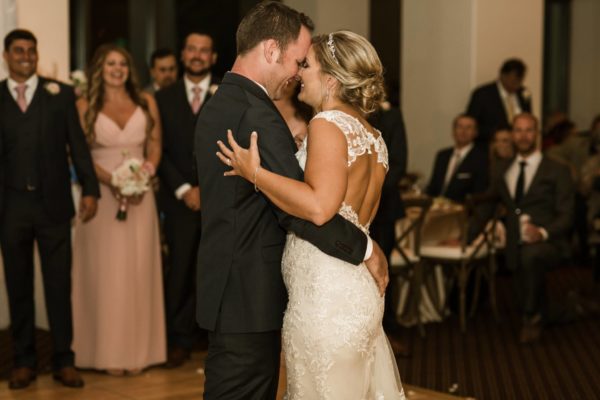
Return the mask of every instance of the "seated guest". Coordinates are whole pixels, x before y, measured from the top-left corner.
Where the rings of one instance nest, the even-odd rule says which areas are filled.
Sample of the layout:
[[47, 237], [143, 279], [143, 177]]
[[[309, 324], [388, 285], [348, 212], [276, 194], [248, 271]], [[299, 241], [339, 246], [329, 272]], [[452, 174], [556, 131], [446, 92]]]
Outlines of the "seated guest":
[[477, 135], [477, 123], [473, 117], [462, 114], [454, 118], [453, 129], [454, 146], [442, 150], [437, 153], [430, 182], [426, 189], [427, 194], [435, 197], [442, 196], [458, 202], [463, 202], [467, 194], [484, 192], [487, 188], [488, 182], [488, 158], [485, 150], [474, 146], [474, 141]]
[[150, 59], [150, 74], [153, 80], [146, 86], [145, 91], [153, 94], [157, 91], [166, 87], [174, 83], [177, 79], [178, 68], [175, 54], [171, 49], [166, 48], [158, 49], [153, 52]]
[[[547, 315], [545, 305], [545, 275], [547, 270], [557, 266], [569, 251], [567, 237], [572, 224], [574, 204], [574, 186], [568, 168], [562, 164], [542, 155], [537, 146], [539, 131], [538, 120], [532, 114], [524, 113], [517, 116], [514, 121], [512, 134], [517, 154], [514, 159], [503, 162], [492, 179], [490, 191], [499, 198], [507, 211], [506, 220], [506, 263], [508, 268], [514, 271], [513, 276], [515, 291], [523, 317], [523, 324], [520, 336], [520, 343], [529, 343], [537, 340], [541, 333], [542, 324]], [[470, 233], [470, 237], [474, 238], [484, 225], [492, 211], [490, 206], [487, 210], [480, 210]]]
[[492, 175], [499, 162], [500, 163], [504, 160], [508, 160], [513, 158], [515, 153], [514, 145], [512, 141], [512, 132], [508, 129], [500, 129], [495, 131], [490, 148], [490, 170]]
[[471, 96], [466, 113], [476, 119], [479, 129], [478, 143], [487, 146], [495, 129], [510, 128], [510, 124], [514, 117], [523, 112], [531, 112], [531, 101], [529, 93], [522, 85], [526, 72], [526, 65], [520, 59], [510, 59], [505, 61], [501, 68], [498, 80], [483, 85], [474, 90]]

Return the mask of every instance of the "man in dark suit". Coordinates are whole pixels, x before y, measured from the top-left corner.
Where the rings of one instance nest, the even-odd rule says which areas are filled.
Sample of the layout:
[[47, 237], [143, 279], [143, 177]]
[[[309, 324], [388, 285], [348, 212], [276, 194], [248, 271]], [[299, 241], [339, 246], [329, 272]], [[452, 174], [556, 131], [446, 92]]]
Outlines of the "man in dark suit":
[[[389, 261], [395, 242], [395, 229], [396, 221], [404, 217], [405, 212], [398, 186], [400, 179], [405, 175], [407, 166], [407, 141], [405, 127], [401, 111], [397, 106], [393, 106], [387, 101], [381, 105], [379, 110], [369, 118], [369, 122], [380, 131], [388, 149], [389, 161], [389, 169], [383, 185], [378, 211], [371, 225], [370, 230], [372, 237], [380, 246]], [[410, 354], [408, 350], [395, 336], [401, 329], [397, 321], [393, 298], [391, 294], [393, 290], [393, 281], [386, 290], [383, 324], [393, 350], [397, 356], [406, 356]]]
[[181, 55], [181, 60], [185, 70], [183, 78], [171, 86], [156, 93], [156, 97], [163, 129], [163, 154], [158, 173], [160, 179], [159, 202], [161, 211], [164, 217], [164, 231], [168, 247], [168, 259], [166, 263], [164, 276], [167, 331], [169, 351], [166, 367], [173, 368], [180, 366], [188, 358], [194, 342], [195, 325], [195, 294], [196, 258], [201, 229], [200, 206], [200, 194], [194, 156], [194, 131], [199, 111], [211, 96], [216, 86], [210, 68], [215, 64], [217, 55], [213, 47], [213, 40], [208, 34], [194, 32], [186, 36]]
[[454, 146], [439, 151], [436, 156], [430, 181], [426, 189], [427, 194], [435, 197], [442, 196], [458, 202], [463, 202], [467, 194], [484, 192], [488, 188], [489, 174], [488, 154], [485, 149], [475, 146], [474, 141], [477, 135], [477, 124], [473, 117], [462, 114], [456, 117], [453, 122], [453, 132]]
[[[545, 272], [559, 264], [570, 251], [567, 239], [573, 220], [574, 196], [575, 190], [569, 170], [566, 166], [542, 155], [537, 146], [539, 127], [537, 119], [531, 114], [525, 113], [517, 116], [514, 120], [512, 134], [517, 153], [516, 157], [499, 166], [497, 174], [493, 179], [490, 189], [493, 195], [497, 196], [506, 209], [506, 265], [513, 270], [513, 280], [517, 299], [523, 314], [523, 325], [520, 335], [520, 343], [531, 343], [539, 338], [546, 313], [545, 300]], [[482, 228], [491, 210], [482, 210], [471, 232], [471, 238]]]
[[514, 116], [524, 112], [531, 112], [531, 99], [530, 94], [523, 86], [526, 70], [525, 64], [520, 59], [510, 59], [505, 61], [501, 68], [498, 80], [481, 86], [474, 90], [471, 96], [466, 113], [476, 119], [479, 126], [479, 134], [476, 142], [487, 149], [494, 132], [499, 129], [509, 129]]
[[73, 163], [82, 187], [82, 197], [79, 210], [80, 218], [85, 222], [95, 215], [99, 188], [89, 150], [77, 115], [74, 92], [71, 87], [36, 75], [38, 55], [36, 38], [30, 31], [13, 29], [4, 39], [4, 58], [9, 70], [9, 78], [0, 83], [0, 120], [1, 128], [0, 199], [3, 206], [0, 212], [0, 238], [10, 310], [14, 357], [14, 366], [9, 381], [9, 388], [16, 389], [27, 387], [35, 377], [36, 359], [34, 337], [33, 250], [34, 240], [38, 245], [42, 267], [46, 304], [54, 351], [53, 360], [54, 378], [71, 387], [83, 387], [83, 381], [73, 367], [71, 297], [71, 219], [74, 215], [69, 166], [69, 158]]
[[151, 81], [145, 89], [148, 92], [153, 94], [160, 90], [172, 85], [177, 79], [178, 68], [175, 53], [169, 48], [156, 49], [151, 55], [150, 60], [150, 69]]
[[249, 147], [251, 131], [260, 131], [261, 167], [300, 180], [303, 174], [294, 155], [296, 146], [288, 127], [271, 100], [280, 98], [286, 83], [296, 76], [310, 46], [312, 22], [304, 15], [279, 2], [260, 2], [244, 17], [237, 30], [237, 57], [230, 73], [225, 76], [217, 92], [201, 111], [196, 130], [196, 152], [202, 200], [202, 235], [198, 256], [197, 320], [200, 326], [209, 330], [209, 348], [205, 366], [205, 399], [227, 398], [236, 399], [276, 399], [280, 354], [280, 334], [287, 296], [281, 273], [281, 261], [287, 230], [309, 241], [326, 253], [357, 265], [367, 258], [367, 266], [383, 288], [387, 275], [387, 264], [380, 248], [370, 242], [366, 235], [338, 215], [320, 227], [288, 215], [276, 208], [250, 183], [240, 178], [223, 177], [226, 168], [215, 155], [217, 140], [226, 141], [227, 129], [232, 129], [235, 140], [242, 146]]

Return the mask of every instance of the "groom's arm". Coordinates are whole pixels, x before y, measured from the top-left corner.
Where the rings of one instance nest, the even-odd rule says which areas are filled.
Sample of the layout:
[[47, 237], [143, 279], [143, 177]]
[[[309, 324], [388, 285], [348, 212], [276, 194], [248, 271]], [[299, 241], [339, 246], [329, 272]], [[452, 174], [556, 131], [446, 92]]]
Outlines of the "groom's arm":
[[[285, 229], [306, 240], [328, 255], [356, 265], [360, 264], [365, 258], [369, 239], [366, 234], [353, 224], [337, 214], [330, 220], [320, 226], [285, 213], [271, 203], [273, 209], [281, 226]], [[280, 175], [300, 180], [303, 180], [303, 173], [294, 154], [295, 145], [290, 132], [281, 132], [285, 127], [266, 113], [263, 115], [246, 116], [235, 134], [237, 142], [244, 147], [248, 147], [250, 134], [255, 130], [260, 133], [259, 148], [262, 167]], [[259, 125], [252, 122], [260, 121]]]

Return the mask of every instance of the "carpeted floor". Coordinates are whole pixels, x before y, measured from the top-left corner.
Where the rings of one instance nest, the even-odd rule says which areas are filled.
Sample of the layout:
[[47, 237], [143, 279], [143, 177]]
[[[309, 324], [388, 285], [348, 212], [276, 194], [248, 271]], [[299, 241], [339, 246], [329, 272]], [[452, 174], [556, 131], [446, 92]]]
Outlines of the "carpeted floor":
[[[512, 287], [509, 276], [498, 277], [498, 302], [502, 322], [496, 323], [487, 304], [481, 307], [478, 312], [468, 323], [467, 334], [462, 334], [459, 329], [458, 319], [455, 315], [440, 323], [426, 325], [426, 338], [421, 338], [416, 329], [410, 329], [401, 334], [401, 338], [412, 350], [412, 358], [397, 360], [403, 381], [420, 387], [488, 400], [527, 399], [536, 400], [585, 400], [600, 399], [600, 318], [590, 318], [569, 323], [547, 327], [543, 332], [540, 342], [529, 346], [518, 345], [517, 339], [521, 321], [511, 302]], [[564, 302], [569, 291], [581, 289], [587, 296], [599, 294], [594, 292], [591, 269], [563, 268], [549, 274], [549, 298]]]
[[[426, 325], [426, 338], [421, 338], [416, 329], [407, 329], [400, 336], [412, 349], [412, 358], [397, 360], [403, 381], [409, 384], [444, 392], [486, 400], [545, 400], [585, 400], [600, 399], [600, 319], [591, 319], [550, 327], [545, 330], [540, 342], [531, 346], [520, 346], [516, 340], [520, 324], [519, 315], [512, 309], [510, 278], [498, 277], [498, 297], [502, 322], [496, 323], [486, 305], [480, 307], [478, 314], [470, 320], [466, 334], [460, 334], [457, 317], [453, 316], [440, 323]], [[590, 269], [564, 268], [549, 274], [549, 298], [564, 300], [568, 292], [577, 288], [589, 294], [593, 289]], [[49, 371], [51, 346], [48, 332], [37, 331], [37, 344], [41, 371]], [[0, 331], [0, 379], [6, 379], [10, 368], [10, 342], [6, 331]]]

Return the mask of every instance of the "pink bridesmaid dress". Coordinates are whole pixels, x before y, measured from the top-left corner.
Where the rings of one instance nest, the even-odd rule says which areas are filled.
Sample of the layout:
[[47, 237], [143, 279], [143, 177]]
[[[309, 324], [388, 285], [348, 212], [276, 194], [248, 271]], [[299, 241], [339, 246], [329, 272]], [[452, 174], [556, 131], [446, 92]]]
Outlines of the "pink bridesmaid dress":
[[[146, 193], [140, 205], [129, 205], [125, 222], [116, 219], [119, 204], [108, 187], [102, 184], [96, 217], [86, 223], [77, 222], [74, 235], [73, 254], [73, 290], [72, 294], [73, 310], [75, 365], [79, 368], [136, 370], [164, 362], [166, 358], [166, 346], [163, 291], [158, 220], [153, 192]], [[92, 150], [93, 161], [109, 172], [121, 165], [125, 155], [143, 160], [146, 134], [146, 116], [139, 106], [122, 129], [105, 114], [99, 113], [95, 126], [96, 142]]]

